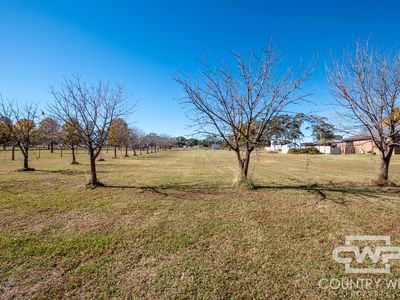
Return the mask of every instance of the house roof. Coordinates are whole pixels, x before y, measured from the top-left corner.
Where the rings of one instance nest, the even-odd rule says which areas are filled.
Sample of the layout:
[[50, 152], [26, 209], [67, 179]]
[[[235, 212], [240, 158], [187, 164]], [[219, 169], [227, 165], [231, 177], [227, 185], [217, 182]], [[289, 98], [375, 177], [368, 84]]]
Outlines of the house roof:
[[354, 136], [340, 140], [339, 142], [338, 140], [339, 143], [342, 142], [359, 141], [372, 140], [371, 136], [365, 135], [360, 135], [358, 136]]

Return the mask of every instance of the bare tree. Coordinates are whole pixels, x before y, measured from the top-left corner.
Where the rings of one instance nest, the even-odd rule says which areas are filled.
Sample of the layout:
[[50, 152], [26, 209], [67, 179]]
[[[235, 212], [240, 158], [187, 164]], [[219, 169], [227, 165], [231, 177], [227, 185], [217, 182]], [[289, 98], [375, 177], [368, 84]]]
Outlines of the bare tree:
[[148, 149], [149, 147], [150, 149], [150, 153], [153, 153], [153, 149], [155, 153], [156, 151], [157, 153], [158, 137], [156, 133], [148, 133], [146, 139]]
[[175, 78], [184, 90], [186, 97], [184, 103], [189, 109], [189, 115], [201, 133], [219, 135], [225, 142], [236, 154], [240, 173], [238, 184], [246, 183], [248, 179], [248, 173], [251, 154], [260, 141], [264, 131], [269, 127], [272, 118], [278, 115], [288, 105], [304, 98], [306, 95], [295, 95], [302, 83], [310, 77], [312, 65], [308, 65], [303, 71], [298, 70], [294, 74], [289, 68], [281, 75], [276, 74], [280, 54], [270, 41], [268, 48], [262, 51], [260, 57], [251, 53], [246, 61], [238, 52], [232, 52], [238, 71], [233, 71], [223, 64], [219, 69], [214, 69], [203, 62], [203, 70], [197, 80], [193, 80], [188, 77], [178, 74]]
[[59, 89], [51, 88], [50, 91], [54, 98], [54, 102], [48, 106], [53, 115], [64, 123], [70, 120], [78, 120], [70, 124], [74, 126], [83, 144], [87, 149], [90, 156], [91, 178], [88, 186], [95, 187], [103, 185], [97, 180], [96, 163], [96, 159], [100, 153], [106, 141], [110, 125], [115, 119], [120, 117], [129, 112], [124, 104], [125, 98], [123, 94], [123, 88], [118, 85], [115, 87], [110, 87], [108, 83], [100, 81], [95, 85], [88, 85], [80, 80], [80, 76], [73, 76], [72, 79], [65, 79]]
[[24, 159], [22, 171], [33, 171], [34, 169], [29, 167], [29, 152], [31, 147], [37, 144], [38, 140], [38, 132], [36, 127], [37, 115], [37, 106], [31, 103], [27, 103], [21, 107], [17, 103], [10, 101], [6, 102], [0, 95], [1, 104], [0, 105], [0, 115], [4, 125], [5, 125], [12, 139], [20, 149]]
[[132, 127], [130, 128], [129, 129], [129, 143], [132, 148], [134, 157], [135, 156], [137, 156], [136, 149], [140, 148], [140, 129], [139, 129], [136, 127]]
[[174, 144], [174, 139], [168, 135], [164, 134], [159, 136], [160, 139], [159, 144], [160, 149], [164, 150], [165, 152], [168, 148], [169, 150]]
[[136, 130], [137, 141], [136, 143], [139, 151], [139, 155], [141, 155], [143, 150], [146, 149], [148, 153], [147, 142], [147, 137], [146, 133], [142, 130], [138, 128]]
[[345, 116], [355, 129], [366, 129], [380, 153], [381, 165], [377, 183], [381, 185], [393, 184], [388, 180], [389, 165], [395, 146], [399, 144], [400, 134], [400, 105], [399, 101], [400, 85], [400, 51], [392, 52], [377, 49], [371, 46], [368, 41], [363, 46], [357, 41], [354, 53], [346, 51], [342, 58], [333, 59], [332, 66], [327, 68], [327, 76], [334, 96], [344, 112]]

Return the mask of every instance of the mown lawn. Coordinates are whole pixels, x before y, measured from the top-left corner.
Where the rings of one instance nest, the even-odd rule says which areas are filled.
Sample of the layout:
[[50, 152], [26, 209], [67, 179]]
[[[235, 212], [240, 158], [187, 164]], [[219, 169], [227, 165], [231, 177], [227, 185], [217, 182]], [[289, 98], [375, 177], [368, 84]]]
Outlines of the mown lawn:
[[[35, 172], [14, 172], [21, 164], [20, 157], [14, 163], [9, 160], [10, 153], [0, 152], [0, 299], [26, 298], [151, 299], [267, 299], [282, 298], [305, 299], [358, 297], [346, 289], [322, 289], [317, 285], [322, 278], [356, 278], [360, 275], [345, 275], [343, 265], [332, 260], [332, 249], [343, 244], [345, 235], [390, 235], [394, 245], [400, 245], [400, 188], [375, 188], [370, 184], [380, 163], [378, 157], [366, 155], [316, 156], [267, 154], [262, 151], [252, 158], [252, 178], [257, 187], [254, 191], [234, 188], [236, 164], [234, 154], [224, 150], [173, 150], [127, 158], [111, 159], [111, 152], [104, 155], [106, 161], [98, 163], [99, 178], [108, 187], [86, 190], [85, 183], [89, 177], [87, 156], [82, 152], [77, 155], [81, 165], [69, 166], [69, 154], [42, 152], [39, 160], [32, 154], [32, 167], [36, 168]], [[362, 275], [363, 278], [400, 278], [400, 263], [394, 261], [391, 275]], [[391, 178], [400, 185], [400, 159], [395, 156], [391, 168]], [[400, 289], [381, 289], [372, 297], [400, 297]]]

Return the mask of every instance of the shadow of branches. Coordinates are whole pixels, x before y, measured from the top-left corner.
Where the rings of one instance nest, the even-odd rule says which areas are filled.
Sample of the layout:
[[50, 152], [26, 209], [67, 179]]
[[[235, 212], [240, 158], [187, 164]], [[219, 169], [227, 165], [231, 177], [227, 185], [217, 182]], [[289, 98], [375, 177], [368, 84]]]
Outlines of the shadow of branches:
[[400, 189], [398, 188], [382, 188], [374, 186], [359, 186], [347, 184], [335, 184], [331, 182], [328, 184], [321, 184], [315, 183], [291, 185], [259, 185], [254, 188], [257, 190], [295, 190], [306, 191], [314, 194], [319, 197], [319, 201], [328, 200], [341, 205], [346, 205], [346, 196], [351, 196], [363, 199], [372, 199], [386, 201], [390, 201], [389, 197], [394, 197], [399, 195]]

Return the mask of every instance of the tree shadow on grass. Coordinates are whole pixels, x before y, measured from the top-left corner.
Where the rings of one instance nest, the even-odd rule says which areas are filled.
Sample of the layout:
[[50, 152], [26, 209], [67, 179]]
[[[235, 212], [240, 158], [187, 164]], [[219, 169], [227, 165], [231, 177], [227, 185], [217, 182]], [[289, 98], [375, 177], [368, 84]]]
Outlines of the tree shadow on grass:
[[[36, 173], [40, 172], [44, 173], [48, 173], [66, 175], [82, 175], [89, 174], [90, 176], [90, 171], [80, 170], [65, 169], [57, 170], [42, 170], [36, 169]], [[111, 171], [100, 170], [95, 171], [98, 173], [108, 173]]]
[[356, 198], [366, 199], [367, 200], [372, 198], [376, 200], [387, 201], [391, 201], [388, 196], [394, 197], [399, 195], [400, 189], [398, 188], [394, 188], [386, 189], [374, 186], [360, 186], [345, 184], [335, 184], [331, 182], [330, 184], [321, 184], [315, 183], [309, 184], [287, 185], [263, 185], [255, 186], [255, 190], [295, 190], [306, 191], [314, 194], [318, 196], [320, 201], [328, 200], [341, 205], [346, 205], [346, 196], [352, 196]]
[[189, 193], [194, 194], [211, 194], [218, 190], [226, 188], [226, 187], [220, 185], [214, 184], [197, 184], [192, 182], [190, 183], [175, 183], [155, 185], [105, 185], [104, 188], [127, 189], [139, 189], [142, 193], [147, 192], [155, 193], [164, 196], [169, 196], [180, 197], [176, 192], [181, 192], [187, 194]]
[[[256, 185], [253, 190], [292, 191], [304, 191], [316, 195], [318, 199], [317, 204], [322, 201], [329, 201], [341, 205], [346, 205], [350, 195], [350, 197], [366, 200], [393, 201], [393, 198], [399, 197], [400, 193], [400, 188], [382, 188], [374, 186], [362, 185], [356, 185], [350, 182], [342, 183], [335, 183], [331, 182], [326, 184], [316, 183], [303, 184], [305, 183], [274, 185]], [[226, 184], [220, 183], [188, 182], [182, 182], [178, 183], [174, 183], [155, 185], [105, 185], [104, 188], [125, 189], [134, 189], [138, 190], [142, 193], [154, 193], [164, 197], [171, 196], [184, 199], [187, 198], [188, 194], [194, 195], [203, 194], [214, 194], [228, 190], [235, 189], [231, 186]]]

